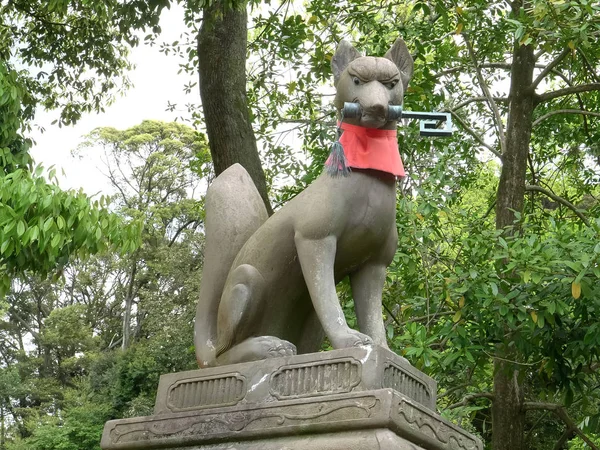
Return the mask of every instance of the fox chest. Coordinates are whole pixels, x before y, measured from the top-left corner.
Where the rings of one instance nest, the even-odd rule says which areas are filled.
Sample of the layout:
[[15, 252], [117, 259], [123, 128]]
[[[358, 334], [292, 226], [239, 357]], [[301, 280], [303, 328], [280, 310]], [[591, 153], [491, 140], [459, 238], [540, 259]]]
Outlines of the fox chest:
[[395, 189], [373, 189], [355, 197], [350, 205], [347, 225], [339, 237], [336, 255], [336, 266], [344, 271], [349, 270], [367, 260], [380, 256], [383, 252], [389, 253], [391, 245], [395, 248], [397, 243], [395, 218], [396, 206]]

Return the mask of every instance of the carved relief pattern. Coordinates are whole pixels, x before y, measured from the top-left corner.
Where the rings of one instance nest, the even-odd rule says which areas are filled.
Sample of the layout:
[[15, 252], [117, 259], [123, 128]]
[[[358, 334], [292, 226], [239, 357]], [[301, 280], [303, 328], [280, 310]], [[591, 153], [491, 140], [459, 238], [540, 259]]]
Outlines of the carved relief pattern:
[[279, 399], [283, 398], [313, 396], [327, 394], [347, 393], [360, 383], [360, 363], [352, 358], [345, 358], [336, 361], [318, 362], [302, 365], [282, 367], [273, 374], [270, 382], [272, 395]]
[[382, 388], [391, 388], [424, 405], [430, 406], [431, 400], [431, 394], [426, 384], [416, 378], [401, 368], [390, 362], [386, 362], [382, 384]]
[[444, 444], [448, 444], [448, 448], [459, 450], [478, 450], [480, 447], [475, 439], [446, 423], [432, 413], [425, 409], [420, 408], [403, 399], [401, 399], [398, 405], [398, 411], [400, 422], [405, 424], [410, 428], [426, 435]]
[[165, 439], [173, 440], [194, 436], [202, 438], [235, 432], [258, 430], [262, 431], [288, 425], [305, 425], [314, 424], [327, 420], [351, 420], [368, 418], [377, 413], [381, 405], [380, 400], [373, 396], [367, 396], [351, 399], [343, 399], [338, 401], [318, 402], [289, 406], [284, 409], [276, 408], [262, 409], [216, 414], [188, 416], [180, 418], [176, 421], [172, 419], [156, 419], [150, 422], [116, 424], [110, 433], [111, 445], [146, 441], [160, 441], [164, 443]]
[[244, 398], [246, 391], [246, 385], [245, 378], [238, 374], [228, 374], [215, 377], [180, 380], [169, 388], [167, 406], [172, 411], [182, 411], [212, 406], [227, 406], [234, 405]]

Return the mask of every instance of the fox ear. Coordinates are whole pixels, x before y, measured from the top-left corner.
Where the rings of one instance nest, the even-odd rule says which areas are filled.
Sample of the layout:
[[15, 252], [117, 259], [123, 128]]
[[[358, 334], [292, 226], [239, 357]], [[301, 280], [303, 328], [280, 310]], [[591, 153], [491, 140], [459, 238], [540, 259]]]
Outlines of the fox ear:
[[394, 62], [400, 71], [404, 89], [406, 89], [413, 74], [413, 60], [404, 41], [402, 39], [398, 38], [393, 45], [388, 51], [384, 57]]
[[334, 77], [334, 85], [336, 85], [342, 73], [351, 61], [360, 57], [360, 53], [346, 40], [341, 40], [336, 51], [332, 58], [331, 65]]

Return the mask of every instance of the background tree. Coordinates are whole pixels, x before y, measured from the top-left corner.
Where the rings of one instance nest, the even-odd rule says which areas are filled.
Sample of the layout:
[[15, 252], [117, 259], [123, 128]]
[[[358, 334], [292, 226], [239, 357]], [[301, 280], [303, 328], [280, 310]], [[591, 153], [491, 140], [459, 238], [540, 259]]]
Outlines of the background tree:
[[57, 280], [42, 280], [38, 277], [23, 278], [6, 298], [10, 305], [3, 322], [1, 380], [5, 380], [6, 391], [2, 391], [6, 449], [98, 448], [103, 423], [110, 418], [152, 413], [157, 378], [166, 371], [192, 369], [195, 360], [191, 340], [203, 246], [200, 186], [203, 174], [209, 172], [209, 155], [204, 136], [181, 124], [145, 121], [138, 126], [122, 131], [111, 128], [97, 129], [90, 134], [80, 151], [88, 151], [88, 146], [102, 146], [105, 152], [106, 175], [116, 192], [110, 207], [122, 218], [133, 218], [143, 224], [140, 246], [130, 255], [109, 251], [89, 258], [71, 260]]
[[73, 123], [85, 112], [102, 110], [104, 104], [119, 88], [117, 82], [127, 66], [126, 47], [116, 39], [112, 13], [119, 12], [118, 24], [124, 31], [120, 39], [134, 44], [137, 39], [133, 34], [137, 26], [131, 19], [140, 6], [149, 22], [159, 19], [144, 5], [120, 5], [116, 2], [88, 2], [74, 6], [64, 1], [53, 1], [37, 5], [22, 0], [0, 5], [0, 181], [3, 193], [0, 204], [0, 265], [4, 274], [0, 279], [0, 297], [9, 289], [12, 277], [30, 270], [44, 274], [64, 265], [71, 255], [96, 252], [111, 244], [120, 245], [126, 250], [136, 247], [136, 227], [124, 227], [106, 210], [103, 199], [93, 202], [81, 193], [61, 191], [56, 185], [52, 169], [48, 174], [51, 184], [41, 177], [43, 169], [34, 169], [28, 153], [31, 143], [27, 138], [37, 106], [60, 110], [59, 125]]
[[[194, 271], [198, 270], [201, 260], [201, 241], [197, 232], [202, 222], [200, 182], [203, 176], [209, 175], [210, 159], [204, 136], [182, 124], [145, 121], [138, 126], [122, 131], [111, 128], [97, 129], [89, 135], [85, 146], [102, 146], [105, 152], [106, 176], [118, 194], [113, 204], [119, 207], [122, 214], [143, 221], [142, 244], [131, 256], [120, 260], [120, 275], [117, 279], [117, 299], [124, 302], [122, 341], [122, 349], [128, 348], [132, 339], [144, 331], [144, 320], [163, 322], [177, 303], [185, 305], [195, 302], [197, 282], [190, 286], [186, 284]], [[182, 275], [176, 271], [184, 268], [187, 272]], [[132, 332], [133, 321], [137, 325]], [[137, 317], [133, 320], [133, 310]]]
[[43, 168], [39, 167], [33, 168], [28, 152], [30, 141], [23, 137], [22, 133], [29, 123], [26, 110], [22, 105], [28, 95], [17, 72], [0, 62], [0, 113], [2, 120], [0, 131], [0, 184], [2, 191], [0, 198], [0, 267], [3, 273], [0, 279], [0, 297], [4, 296], [16, 276], [32, 271], [44, 276], [64, 266], [71, 255], [95, 253], [108, 246], [115, 245], [126, 251], [136, 246], [138, 229], [135, 223], [127, 226], [107, 210], [105, 199], [93, 201], [81, 192], [63, 191], [59, 188], [52, 168], [48, 173], [50, 183], [42, 176]]

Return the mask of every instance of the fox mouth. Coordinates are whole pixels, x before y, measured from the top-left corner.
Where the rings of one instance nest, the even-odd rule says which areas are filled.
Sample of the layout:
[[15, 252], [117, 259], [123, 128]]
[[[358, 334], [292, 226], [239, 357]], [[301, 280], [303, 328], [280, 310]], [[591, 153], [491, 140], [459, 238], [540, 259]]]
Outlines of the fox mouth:
[[383, 126], [387, 123], [387, 117], [379, 115], [374, 115], [367, 113], [362, 113], [360, 120], [360, 125], [369, 128], [379, 128]]

